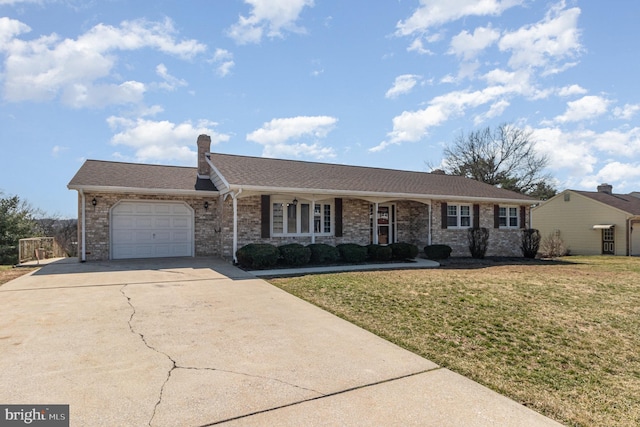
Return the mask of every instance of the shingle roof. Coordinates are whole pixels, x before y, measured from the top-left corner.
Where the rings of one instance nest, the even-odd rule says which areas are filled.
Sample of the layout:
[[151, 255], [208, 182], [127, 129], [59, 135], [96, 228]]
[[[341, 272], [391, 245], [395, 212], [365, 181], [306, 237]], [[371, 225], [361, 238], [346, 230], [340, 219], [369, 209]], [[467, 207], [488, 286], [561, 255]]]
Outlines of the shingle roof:
[[[284, 191], [292, 189], [341, 192], [345, 194], [363, 192], [374, 194], [411, 194], [425, 197], [470, 198], [484, 198], [530, 202], [535, 200], [527, 196], [462, 177], [429, 173], [323, 163], [253, 157], [211, 153], [210, 158], [212, 162], [231, 186], [240, 186]], [[197, 168], [91, 160], [87, 160], [69, 183], [68, 187], [74, 189], [93, 187], [107, 187], [145, 191], [192, 191], [196, 190], [217, 191], [209, 179], [197, 179]]]
[[601, 192], [574, 191], [577, 193], [597, 201], [621, 210], [629, 213], [633, 215], [640, 215], [640, 198], [630, 195], [610, 194]]
[[462, 177], [429, 173], [323, 163], [274, 159], [211, 153], [210, 159], [226, 180], [232, 186], [247, 186], [272, 188], [322, 190], [351, 192], [396, 193], [430, 196], [450, 196], [462, 198], [484, 198], [535, 201], [528, 196]]
[[69, 183], [68, 187], [74, 189], [82, 187], [110, 187], [146, 190], [209, 191], [216, 191], [215, 187], [209, 179], [198, 179], [196, 167], [184, 167], [116, 162], [93, 160], [87, 160], [81, 167]]

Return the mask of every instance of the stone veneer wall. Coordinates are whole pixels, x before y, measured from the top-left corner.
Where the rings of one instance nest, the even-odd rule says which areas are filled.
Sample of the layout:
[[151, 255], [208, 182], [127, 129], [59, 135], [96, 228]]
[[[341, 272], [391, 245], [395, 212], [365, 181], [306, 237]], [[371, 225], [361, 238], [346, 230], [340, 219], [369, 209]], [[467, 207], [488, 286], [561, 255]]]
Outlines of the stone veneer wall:
[[[494, 228], [494, 204], [480, 204], [480, 227], [486, 227], [489, 231], [489, 244], [486, 256], [523, 256], [520, 247], [522, 233], [522, 229], [498, 229]], [[441, 229], [441, 202], [434, 202], [432, 212], [432, 244], [444, 244], [449, 245], [453, 250], [451, 256], [470, 256], [468, 245], [468, 235], [467, 229]], [[530, 217], [530, 209], [527, 205], [525, 227], [528, 228]]]
[[[85, 193], [86, 233], [86, 260], [110, 260], [110, 210], [120, 200], [135, 201], [151, 200], [164, 201], [181, 201], [186, 203], [194, 210], [195, 256], [221, 256], [220, 233], [220, 224], [218, 212], [218, 197], [204, 197], [147, 195], [103, 193]], [[82, 222], [82, 197], [78, 194], [78, 251], [80, 258], [82, 253], [82, 236], [81, 232]], [[209, 208], [205, 210], [204, 205], [205, 200], [209, 202]], [[97, 203], [95, 208], [91, 202], [95, 196]]]

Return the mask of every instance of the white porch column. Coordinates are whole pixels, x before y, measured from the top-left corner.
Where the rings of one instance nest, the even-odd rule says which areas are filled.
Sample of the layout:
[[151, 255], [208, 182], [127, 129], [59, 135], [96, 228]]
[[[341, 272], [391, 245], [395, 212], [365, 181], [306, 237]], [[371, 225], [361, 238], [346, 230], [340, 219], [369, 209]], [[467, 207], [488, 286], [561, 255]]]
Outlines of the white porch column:
[[373, 232], [372, 230], [373, 236], [373, 244], [377, 244], [379, 243], [378, 236], [378, 215], [379, 203], [375, 201], [374, 205], [373, 226]]
[[431, 202], [428, 206], [428, 245], [432, 245], [432, 205]]
[[[310, 214], [311, 218], [311, 225], [310, 223], [311, 229], [311, 243], [315, 245], [315, 200], [312, 200], [311, 205], [311, 210]], [[321, 222], [322, 220], [322, 216], [321, 217]], [[322, 211], [321, 214], [322, 215]]]
[[233, 258], [234, 262], [237, 262], [237, 258], [236, 256], [238, 240], [237, 237], [237, 199], [234, 194], [232, 198], [233, 206], [233, 249], [232, 247], [233, 253]]
[[238, 232], [237, 228], [238, 224], [237, 201], [237, 199], [242, 190], [238, 190], [240, 191], [232, 193], [233, 211], [233, 249], [232, 247], [233, 253], [233, 262], [237, 263], [236, 253], [238, 249]]

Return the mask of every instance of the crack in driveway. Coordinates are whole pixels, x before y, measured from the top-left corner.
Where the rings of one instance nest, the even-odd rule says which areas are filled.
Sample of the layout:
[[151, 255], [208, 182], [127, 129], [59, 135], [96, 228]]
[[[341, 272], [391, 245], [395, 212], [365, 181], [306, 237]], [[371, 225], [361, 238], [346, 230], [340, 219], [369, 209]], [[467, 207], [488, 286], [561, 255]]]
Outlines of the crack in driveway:
[[216, 371], [234, 374], [253, 378], [257, 378], [265, 380], [278, 382], [285, 385], [317, 394], [317, 398], [326, 396], [326, 394], [321, 392], [284, 381], [277, 378], [268, 377], [246, 373], [216, 368], [184, 366], [178, 365], [175, 359], [168, 354], [160, 350], [149, 344], [144, 334], [135, 329], [132, 322], [136, 313], [136, 309], [132, 302], [132, 299], [126, 294], [125, 289], [130, 284], [126, 284], [121, 287], [120, 292], [126, 299], [132, 311], [128, 321], [128, 325], [131, 332], [139, 337], [145, 346], [151, 350], [166, 357], [171, 363], [171, 368], [168, 370], [166, 378], [161, 387], [157, 402], [155, 403], [153, 411], [147, 425], [151, 426], [156, 415], [157, 410], [162, 401], [165, 388], [171, 378], [173, 371], [177, 369], [211, 371]]

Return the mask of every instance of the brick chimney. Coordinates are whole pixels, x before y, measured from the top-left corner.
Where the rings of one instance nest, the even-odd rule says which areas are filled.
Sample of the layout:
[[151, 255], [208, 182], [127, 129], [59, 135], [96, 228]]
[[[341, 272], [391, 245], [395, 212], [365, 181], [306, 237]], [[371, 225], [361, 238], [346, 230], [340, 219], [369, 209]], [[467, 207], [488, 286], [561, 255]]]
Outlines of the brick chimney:
[[210, 167], [205, 158], [205, 154], [210, 152], [211, 139], [209, 135], [202, 134], [198, 137], [197, 141], [198, 153], [198, 176], [202, 178], [210, 178]]
[[603, 183], [597, 187], [597, 191], [601, 193], [612, 194], [612, 185], [606, 184], [608, 183]]

